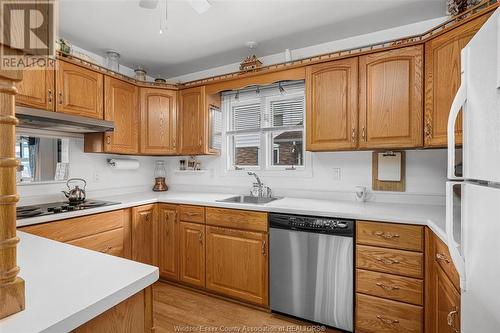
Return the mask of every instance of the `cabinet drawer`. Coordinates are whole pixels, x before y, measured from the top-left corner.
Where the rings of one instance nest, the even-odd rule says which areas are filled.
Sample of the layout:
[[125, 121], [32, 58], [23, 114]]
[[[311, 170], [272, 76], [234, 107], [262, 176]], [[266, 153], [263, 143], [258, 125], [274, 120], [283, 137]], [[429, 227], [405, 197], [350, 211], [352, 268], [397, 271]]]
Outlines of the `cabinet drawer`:
[[418, 251], [423, 252], [424, 246], [423, 227], [419, 226], [389, 223], [383, 223], [364, 221], [358, 221], [356, 231], [356, 243], [361, 244], [379, 246], [407, 250]]
[[423, 305], [423, 280], [383, 273], [369, 271], [357, 269], [356, 272], [356, 291], [367, 294], [418, 305]]
[[196, 206], [180, 205], [179, 208], [179, 212], [180, 220], [182, 221], [198, 223], [205, 223], [205, 208], [200, 206]]
[[419, 333], [423, 332], [423, 308], [420, 306], [412, 305], [365, 295], [360, 294], [356, 294], [356, 321], [355, 319], [356, 332], [371, 333]]
[[434, 239], [434, 244], [432, 256], [433, 260], [442, 268], [445, 273], [450, 279], [453, 284], [457, 290], [460, 290], [460, 278], [458, 273], [451, 259], [451, 256], [448, 249], [446, 244], [444, 243], [436, 236]]
[[123, 228], [119, 228], [114, 230], [108, 231], [82, 238], [77, 239], [67, 242], [69, 244], [92, 250], [116, 256], [120, 256], [123, 257], [123, 246], [124, 232]]
[[119, 211], [114, 211], [64, 220], [24, 227], [20, 229], [22, 231], [58, 241], [62, 242], [66, 242], [110, 230], [120, 228], [124, 226], [124, 210], [117, 210]]
[[423, 262], [424, 258], [422, 253], [391, 249], [372, 247], [368, 246], [358, 245], [356, 248], [356, 267], [358, 268], [394, 274], [419, 278], [423, 278]]
[[219, 226], [244, 230], [267, 232], [267, 213], [241, 210], [218, 208], [207, 208], [207, 224], [215, 226]]

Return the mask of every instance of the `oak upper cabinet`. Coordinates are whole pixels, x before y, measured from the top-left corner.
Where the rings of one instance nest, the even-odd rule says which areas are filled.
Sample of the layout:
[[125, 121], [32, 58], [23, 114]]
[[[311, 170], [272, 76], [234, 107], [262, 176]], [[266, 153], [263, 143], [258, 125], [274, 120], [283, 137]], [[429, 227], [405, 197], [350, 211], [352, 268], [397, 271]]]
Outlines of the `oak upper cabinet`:
[[180, 130], [179, 137], [179, 142], [180, 146], [179, 153], [182, 155], [194, 155], [204, 153], [204, 145], [206, 125], [205, 117], [209, 114], [207, 109], [205, 113], [206, 98], [205, 86], [186, 89], [180, 91], [180, 101], [179, 126]]
[[158, 204], [158, 213], [157, 222], [158, 226], [157, 230], [158, 244], [158, 263], [161, 277], [176, 280], [179, 278], [179, 254], [178, 250], [179, 246], [179, 224], [177, 218], [177, 206], [165, 204]]
[[105, 89], [104, 100], [104, 116], [105, 120], [114, 121], [115, 127], [114, 132], [104, 133], [104, 152], [130, 154], [138, 153], [139, 145], [139, 120], [138, 97], [138, 89], [135, 85], [113, 78], [106, 76], [104, 84]]
[[56, 73], [56, 89], [57, 93], [56, 100], [56, 110], [59, 112], [76, 115], [100, 119], [103, 119], [103, 75], [88, 69], [63, 61], [58, 61], [58, 67]]
[[140, 88], [141, 112], [141, 132], [140, 149], [141, 153], [155, 155], [170, 155], [176, 153], [177, 103], [177, 91], [172, 90], [149, 88]]
[[[491, 15], [484, 15], [476, 19], [449, 31], [425, 43], [425, 125], [424, 129], [425, 143], [425, 147], [443, 147], [447, 145], [447, 125], [450, 108], [456, 93], [461, 83], [461, 51], [489, 17]], [[456, 144], [462, 144], [462, 122], [460, 116], [456, 124]]]
[[155, 210], [156, 206], [155, 204], [133, 207], [132, 210], [132, 226], [131, 230], [132, 238], [132, 260], [138, 261], [146, 264], [155, 265], [157, 260], [156, 255], [155, 226], [155, 218], [156, 214]]
[[16, 104], [23, 106], [41, 109], [49, 111], [54, 111], [55, 99], [55, 77], [54, 64], [52, 60], [49, 60], [49, 66], [51, 67], [45, 70], [35, 69], [31, 70], [26, 68], [23, 72], [23, 80], [15, 84], [18, 90], [18, 94], [16, 96]]
[[423, 88], [422, 84], [423, 66], [423, 47], [419, 45], [365, 55], [359, 58], [359, 82], [360, 86], [359, 107], [359, 147], [363, 149], [392, 148], [413, 148], [422, 146], [423, 142], [423, 107], [422, 102]]
[[263, 233], [231, 229], [211, 226], [207, 226], [206, 261], [206, 288], [215, 292], [259, 305], [268, 305], [268, 273], [267, 234]]
[[306, 67], [306, 105], [307, 115], [306, 119], [307, 133], [307, 150], [313, 151], [351, 150], [357, 148], [358, 114], [358, 58], [356, 57]]
[[179, 249], [180, 261], [180, 270], [179, 279], [181, 281], [194, 286], [205, 287], [205, 225], [182, 221], [179, 223], [180, 243]]

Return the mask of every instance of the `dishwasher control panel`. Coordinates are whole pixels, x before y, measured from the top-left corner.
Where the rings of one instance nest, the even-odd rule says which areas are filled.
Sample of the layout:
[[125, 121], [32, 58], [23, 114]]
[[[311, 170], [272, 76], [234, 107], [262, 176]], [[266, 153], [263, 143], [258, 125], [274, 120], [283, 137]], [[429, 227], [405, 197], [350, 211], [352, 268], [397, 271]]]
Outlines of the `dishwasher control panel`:
[[272, 228], [295, 230], [342, 235], [347, 236], [353, 236], [354, 232], [354, 220], [344, 219], [340, 218], [320, 217], [283, 214], [270, 213], [269, 216], [269, 226]]

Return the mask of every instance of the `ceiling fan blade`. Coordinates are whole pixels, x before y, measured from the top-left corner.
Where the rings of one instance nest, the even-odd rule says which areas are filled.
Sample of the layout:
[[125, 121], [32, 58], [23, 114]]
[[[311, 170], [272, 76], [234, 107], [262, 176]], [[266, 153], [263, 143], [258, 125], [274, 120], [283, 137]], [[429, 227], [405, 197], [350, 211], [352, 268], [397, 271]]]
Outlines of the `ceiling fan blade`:
[[142, 8], [149, 9], [155, 9], [158, 5], [159, 0], [140, 0], [139, 2], [139, 6]]
[[211, 7], [212, 6], [208, 0], [187, 0], [188, 4], [199, 14], [201, 14], [209, 10]]

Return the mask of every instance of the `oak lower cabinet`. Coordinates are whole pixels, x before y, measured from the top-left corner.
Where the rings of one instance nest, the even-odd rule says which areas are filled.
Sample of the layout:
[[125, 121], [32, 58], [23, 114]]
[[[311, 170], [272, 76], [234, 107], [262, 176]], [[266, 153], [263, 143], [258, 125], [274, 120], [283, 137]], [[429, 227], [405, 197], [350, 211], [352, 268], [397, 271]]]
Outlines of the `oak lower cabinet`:
[[420, 333], [424, 332], [424, 228], [420, 226], [366, 221], [358, 221], [356, 227], [356, 267], [355, 276], [356, 282], [355, 309], [355, 331], [363, 333], [383, 333], [387, 332], [396, 333], [403, 332]]
[[148, 88], [140, 88], [140, 104], [141, 124], [140, 129], [141, 133], [140, 148], [140, 152], [144, 154], [157, 155], [169, 155], [176, 154], [177, 150], [177, 91], [173, 90]]
[[194, 223], [181, 221], [179, 224], [180, 244], [179, 249], [180, 263], [179, 280], [190, 285], [200, 287], [205, 287], [205, 225]]
[[306, 67], [306, 101], [307, 151], [353, 150], [357, 148], [358, 114], [358, 58], [356, 57]]
[[423, 146], [423, 45], [402, 48], [369, 54], [359, 57], [359, 83], [360, 87], [359, 104], [359, 148], [366, 149], [416, 148]]
[[426, 277], [426, 317], [425, 324], [426, 328], [425, 333], [455, 333], [460, 332], [460, 293], [459, 276], [454, 267], [449, 253], [445, 244], [428, 228], [425, 235], [428, 240], [428, 254], [426, 263], [428, 267]]
[[156, 226], [155, 220], [156, 214], [156, 204], [151, 204], [132, 208], [132, 221], [131, 225], [132, 241], [132, 260], [138, 261], [146, 264], [155, 265], [157, 261], [156, 252]]
[[157, 213], [157, 221], [158, 253], [158, 264], [161, 277], [173, 280], [179, 280], [179, 241], [180, 237], [179, 233], [178, 210], [177, 205], [162, 204], [158, 204]]
[[88, 249], [108, 254], [127, 258], [131, 258], [131, 241], [130, 218], [130, 210], [119, 210], [51, 222], [33, 225], [19, 228], [21, 231], [58, 241]]
[[[430, 40], [425, 43], [425, 125], [424, 129], [425, 143], [425, 147], [447, 147], [447, 128], [448, 118], [452, 102], [461, 83], [461, 51], [467, 44], [490, 16], [490, 14], [486, 14], [451, 30]], [[456, 136], [456, 144], [460, 145], [462, 142], [462, 122], [461, 117], [457, 121], [455, 130]]]
[[267, 234], [219, 227], [207, 226], [206, 231], [206, 288], [215, 292], [259, 305], [268, 305], [268, 257], [267, 252], [268, 238]]
[[56, 73], [56, 111], [69, 114], [99, 119], [103, 119], [103, 74], [91, 70], [65, 61], [58, 61]]

